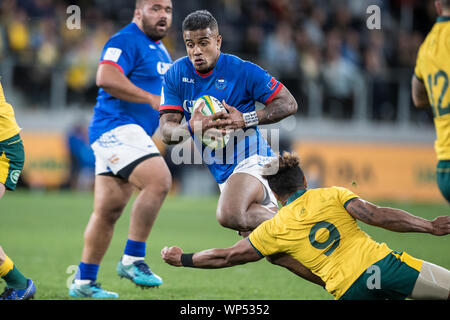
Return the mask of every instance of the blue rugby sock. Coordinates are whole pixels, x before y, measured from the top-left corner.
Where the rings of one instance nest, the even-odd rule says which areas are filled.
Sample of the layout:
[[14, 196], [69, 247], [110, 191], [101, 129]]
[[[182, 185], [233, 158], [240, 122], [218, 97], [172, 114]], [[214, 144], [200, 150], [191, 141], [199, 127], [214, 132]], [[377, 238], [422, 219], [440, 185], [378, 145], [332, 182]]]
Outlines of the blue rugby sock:
[[76, 275], [76, 279], [79, 280], [91, 280], [95, 282], [97, 280], [97, 276], [99, 268], [99, 264], [88, 264], [81, 262], [80, 262], [78, 270], [78, 274]]
[[145, 257], [146, 253], [146, 242], [135, 241], [128, 239], [125, 247], [124, 254], [129, 256], [138, 257]]

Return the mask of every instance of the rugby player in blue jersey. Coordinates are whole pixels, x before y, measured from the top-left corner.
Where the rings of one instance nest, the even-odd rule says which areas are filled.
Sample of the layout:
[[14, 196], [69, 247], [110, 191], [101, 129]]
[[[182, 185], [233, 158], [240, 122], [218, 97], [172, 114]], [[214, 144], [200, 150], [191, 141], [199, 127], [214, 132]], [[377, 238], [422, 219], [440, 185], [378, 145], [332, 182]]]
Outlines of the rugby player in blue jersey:
[[[164, 80], [160, 110], [160, 131], [166, 144], [178, 144], [193, 135], [196, 143], [202, 153], [203, 160], [219, 185], [221, 193], [218, 203], [216, 215], [219, 222], [222, 226], [239, 231], [243, 235], [247, 234], [261, 223], [273, 217], [277, 210], [277, 201], [262, 174], [263, 166], [273, 160], [274, 154], [256, 125], [275, 123], [297, 112], [297, 103], [289, 91], [266, 71], [255, 64], [221, 52], [222, 39], [216, 19], [205, 9], [188, 14], [183, 23], [183, 37], [188, 55], [176, 61], [164, 76]], [[203, 133], [209, 130], [216, 130], [215, 135], [230, 129], [234, 131], [226, 147], [222, 150], [210, 150], [195, 138], [197, 132]], [[194, 101], [204, 95], [213, 96], [223, 103], [228, 111], [205, 116], [197, 109], [193, 111]], [[282, 265], [294, 272], [318, 284], [324, 284], [321, 280], [287, 255], [269, 258], [274, 263]], [[261, 102], [266, 107], [255, 111], [255, 102]], [[184, 116], [187, 123], [181, 123]]]
[[118, 276], [127, 278], [142, 288], [162, 285], [162, 279], [152, 272], [144, 260], [146, 253], [146, 243], [158, 212], [171, 186], [171, 177], [169, 169], [151, 138], [159, 124], [160, 95], [163, 77], [172, 62], [171, 58], [161, 40], [165, 37], [172, 22], [172, 0], [137, 0], [132, 22], [113, 36], [106, 44], [103, 50], [97, 74], [97, 84], [100, 88], [89, 129], [90, 142], [96, 157], [96, 170], [94, 202], [94, 209], [84, 234], [84, 246], [77, 274], [68, 294], [74, 297], [117, 298], [119, 294], [104, 290], [96, 282], [99, 266], [112, 238], [115, 224], [136, 188], [139, 192], [131, 209], [128, 239], [125, 245], [124, 253], [117, 265]]

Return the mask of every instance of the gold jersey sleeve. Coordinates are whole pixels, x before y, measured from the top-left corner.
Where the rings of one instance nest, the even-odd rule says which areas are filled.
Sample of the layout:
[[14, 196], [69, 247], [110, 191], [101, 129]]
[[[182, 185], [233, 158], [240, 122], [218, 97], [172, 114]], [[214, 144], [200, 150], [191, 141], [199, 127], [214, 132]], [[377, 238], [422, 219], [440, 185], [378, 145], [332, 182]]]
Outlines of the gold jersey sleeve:
[[7, 104], [1, 83], [0, 84], [0, 141], [3, 141], [12, 137], [20, 132], [20, 129], [16, 121], [13, 108], [8, 102]]
[[439, 160], [450, 160], [450, 77], [450, 41], [450, 17], [440, 17], [420, 47], [417, 58], [415, 70], [415, 76], [422, 81], [426, 89], [429, 101], [433, 111], [436, 133], [435, 150]]
[[250, 234], [249, 239], [253, 246], [263, 255], [269, 255], [282, 252], [288, 253], [321, 278], [326, 284], [326, 289], [338, 300], [353, 283], [369, 266], [385, 257], [391, 250], [384, 243], [380, 244], [376, 242], [358, 227], [356, 220], [344, 209], [348, 202], [358, 196], [346, 188], [335, 187], [308, 190], [294, 201], [280, 210], [275, 217], [262, 223]]

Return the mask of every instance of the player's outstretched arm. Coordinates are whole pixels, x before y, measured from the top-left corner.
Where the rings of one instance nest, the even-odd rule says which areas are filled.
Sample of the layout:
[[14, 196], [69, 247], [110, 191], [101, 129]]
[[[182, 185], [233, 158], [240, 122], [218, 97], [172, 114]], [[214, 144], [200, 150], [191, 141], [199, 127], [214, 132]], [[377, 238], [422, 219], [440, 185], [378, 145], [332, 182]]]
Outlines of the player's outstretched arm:
[[160, 95], [154, 95], [136, 86], [115, 66], [108, 64], [101, 64], [97, 70], [96, 81], [96, 85], [104, 90], [114, 97], [122, 100], [135, 103], [148, 104], [154, 109], [159, 110], [160, 100]]
[[346, 208], [347, 212], [355, 218], [368, 224], [380, 227], [397, 232], [417, 232], [428, 233], [439, 236], [450, 234], [450, 216], [441, 216], [431, 221], [420, 217], [415, 216], [403, 210], [385, 207], [380, 207], [360, 198], [351, 199]]
[[177, 247], [164, 247], [161, 252], [162, 259], [167, 263], [174, 266], [187, 266], [197, 268], [203, 268], [207, 269], [231, 267], [237, 265], [243, 264], [256, 261], [262, 259], [262, 258], [251, 245], [247, 238], [239, 241], [233, 247], [222, 249], [209, 249], [195, 253], [191, 256], [192, 260], [188, 259], [189, 263], [182, 263], [182, 258], [183, 250]]

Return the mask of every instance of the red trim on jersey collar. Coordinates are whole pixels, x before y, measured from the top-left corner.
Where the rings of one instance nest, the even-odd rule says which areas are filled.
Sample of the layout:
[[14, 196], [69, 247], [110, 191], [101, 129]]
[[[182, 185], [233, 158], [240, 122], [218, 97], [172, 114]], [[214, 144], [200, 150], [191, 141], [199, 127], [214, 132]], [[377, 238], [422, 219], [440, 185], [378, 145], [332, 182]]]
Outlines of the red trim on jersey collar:
[[124, 73], [123, 68], [118, 64], [112, 61], [108, 60], [104, 60], [99, 63], [101, 64], [109, 64], [114, 66], [118, 68], [120, 72], [121, 71], [123, 73]]
[[204, 74], [202, 73], [201, 73], [194, 68], [195, 72], [200, 76], [203, 77], [207, 77], [212, 74], [212, 73], [214, 70], [214, 68], [210, 71], [209, 72]]
[[266, 105], [273, 101], [274, 99], [278, 94], [281, 89], [282, 89], [283, 85], [281, 82], [279, 82], [277, 88], [275, 90], [268, 99], [263, 103]]

